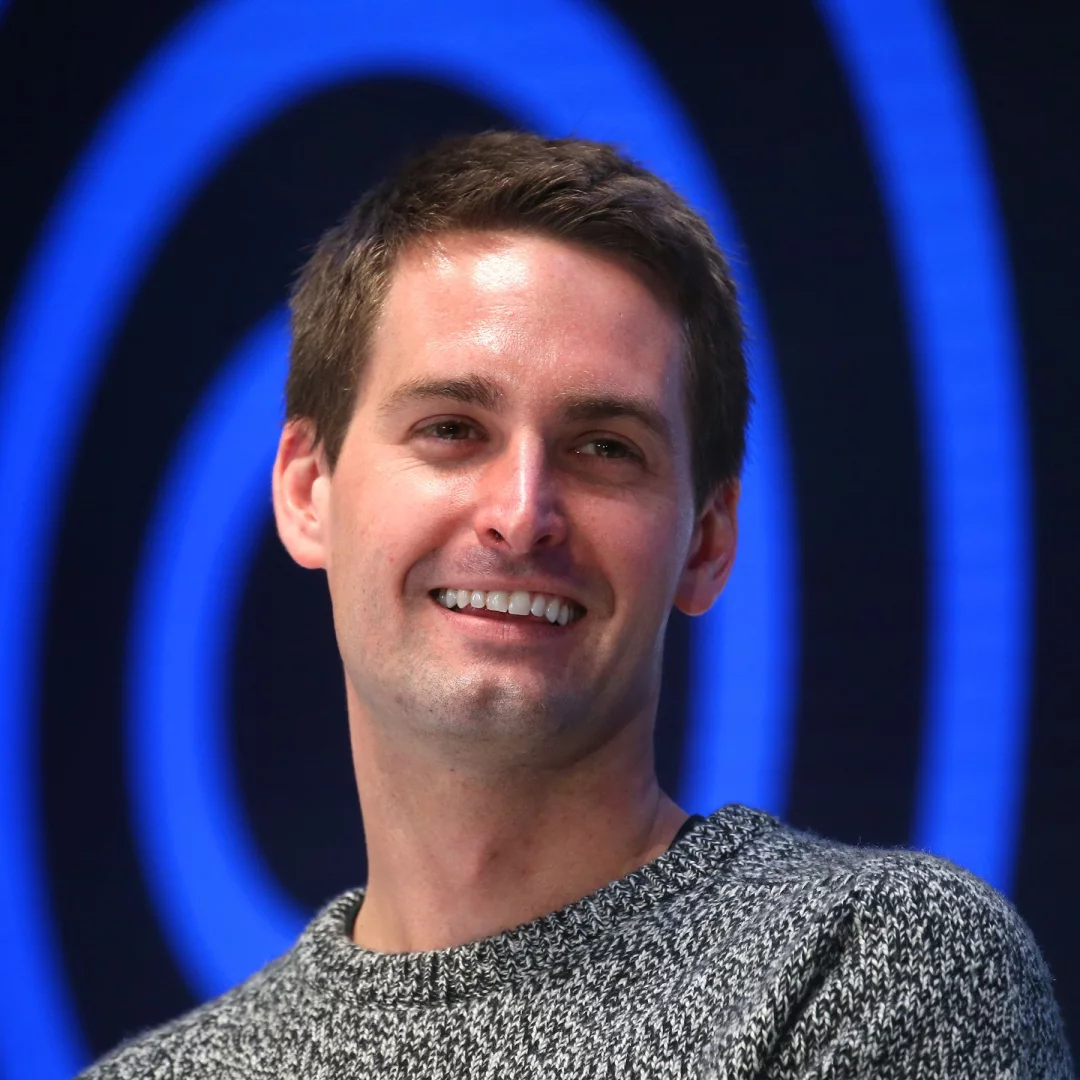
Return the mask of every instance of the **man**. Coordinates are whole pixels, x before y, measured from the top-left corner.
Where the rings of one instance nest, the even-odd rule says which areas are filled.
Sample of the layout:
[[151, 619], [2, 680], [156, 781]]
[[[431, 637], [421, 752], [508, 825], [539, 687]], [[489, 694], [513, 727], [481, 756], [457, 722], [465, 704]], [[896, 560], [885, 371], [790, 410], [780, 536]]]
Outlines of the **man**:
[[731, 273], [704, 223], [665, 183], [600, 144], [492, 132], [443, 144], [361, 200], [341, 225], [325, 234], [296, 287], [287, 415], [272, 479], [279, 537], [299, 565], [326, 570], [345, 675], [352, 750], [368, 843], [368, 885], [329, 904], [290, 952], [217, 1001], [124, 1047], [87, 1074], [93, 1078], [176, 1077], [1067, 1077], [1072, 1070], [1046, 968], [1026, 927], [1005, 900], [963, 870], [924, 854], [853, 849], [790, 830], [763, 813], [732, 805], [695, 821], [658, 788], [651, 755], [664, 630], [672, 605], [693, 616], [710, 608], [731, 573], [749, 390]]

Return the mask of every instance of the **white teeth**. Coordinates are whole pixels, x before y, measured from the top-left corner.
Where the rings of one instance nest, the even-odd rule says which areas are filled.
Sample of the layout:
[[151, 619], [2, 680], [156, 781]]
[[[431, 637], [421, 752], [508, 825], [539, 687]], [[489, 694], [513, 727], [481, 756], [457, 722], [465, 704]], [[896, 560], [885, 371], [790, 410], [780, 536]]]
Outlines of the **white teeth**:
[[460, 588], [440, 588], [433, 593], [436, 600], [449, 609], [464, 608], [483, 609], [519, 616], [530, 616], [547, 619], [551, 624], [566, 625], [580, 615], [575, 616], [577, 606], [557, 597], [540, 594], [533, 595], [524, 590], [494, 590], [490, 592]]
[[530, 614], [530, 597], [528, 593], [524, 591], [518, 590], [511, 593], [509, 597], [508, 611], [510, 615], [524, 616]]

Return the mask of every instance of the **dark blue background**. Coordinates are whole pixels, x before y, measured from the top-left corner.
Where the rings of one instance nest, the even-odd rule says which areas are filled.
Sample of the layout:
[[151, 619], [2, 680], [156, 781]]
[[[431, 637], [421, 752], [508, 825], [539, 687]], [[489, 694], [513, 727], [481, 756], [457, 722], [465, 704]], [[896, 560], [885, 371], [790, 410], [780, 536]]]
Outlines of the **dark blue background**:
[[[849, 841], [903, 845], [911, 840], [926, 670], [926, 508], [910, 342], [880, 192], [843, 74], [809, 0], [749, 4], [622, 0], [606, 5], [649, 53], [695, 125], [733, 204], [764, 303], [779, 369], [794, 470], [800, 604], [797, 726], [787, 816], [792, 823]], [[38, 749], [48, 909], [61, 943], [64, 972], [91, 1053], [195, 1004], [151, 905], [133, 838], [122, 760], [123, 663], [133, 573], [163, 466], [186, 419], [218, 364], [252, 324], [280, 303], [307, 246], [383, 168], [441, 133], [507, 124], [490, 106], [430, 82], [390, 78], [331, 88], [288, 109], [235, 150], [191, 204], [150, 265], [111, 350], [72, 469], [49, 579]], [[1076, 921], [1077, 733], [1080, 480], [1076, 433], [1080, 163], [1075, 118], [1080, 112], [1080, 13], [1063, 5], [954, 0], [946, 5], [977, 104], [1005, 231], [1022, 337], [1030, 441], [1035, 587], [1028, 758], [1014, 901], [1033, 928], [1054, 973], [1074, 1045], [1080, 1044], [1080, 930]], [[233, 751], [249, 827], [281, 885], [306, 909], [364, 878], [363, 841], [348, 758], [342, 689], [323, 582], [292, 567], [268, 530], [249, 575], [232, 655]], [[47, 212], [96, 125], [143, 59], [192, 7], [178, 2], [87, 4], [15, 0], [0, 16], [0, 215], [0, 305], [11, 299]], [[677, 616], [671, 625], [657, 747], [660, 773], [672, 790], [678, 786], [687, 703], [689, 624]]]

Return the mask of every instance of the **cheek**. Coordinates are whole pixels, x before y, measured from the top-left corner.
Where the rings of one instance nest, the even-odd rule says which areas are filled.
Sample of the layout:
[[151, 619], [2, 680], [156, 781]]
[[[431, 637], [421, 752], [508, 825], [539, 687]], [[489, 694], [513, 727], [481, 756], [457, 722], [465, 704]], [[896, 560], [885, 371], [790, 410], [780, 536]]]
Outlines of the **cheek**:
[[628, 604], [639, 614], [647, 608], [665, 612], [670, 608], [682, 566], [687, 524], [668, 501], [658, 500], [645, 505], [609, 506], [600, 518], [592, 517], [589, 522], [593, 548], [616, 592], [618, 603]]
[[332, 558], [342, 572], [392, 573], [391, 580], [400, 579], [421, 558], [437, 546], [446, 533], [457, 501], [445, 486], [422, 475], [419, 469], [372, 466], [365, 470], [357, 467], [335, 487], [333, 522]]

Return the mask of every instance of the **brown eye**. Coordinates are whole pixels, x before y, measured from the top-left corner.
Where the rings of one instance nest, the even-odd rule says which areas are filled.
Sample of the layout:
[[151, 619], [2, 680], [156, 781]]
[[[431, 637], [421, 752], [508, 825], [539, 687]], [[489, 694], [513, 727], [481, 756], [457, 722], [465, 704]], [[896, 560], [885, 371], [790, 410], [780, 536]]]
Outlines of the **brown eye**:
[[456, 420], [446, 420], [431, 424], [421, 429], [420, 433], [440, 441], [462, 441], [468, 439], [473, 430], [472, 426], [462, 421]]
[[582, 445], [578, 452], [587, 455], [610, 459], [639, 460], [639, 455], [624, 443], [618, 440], [607, 438], [593, 439]]

